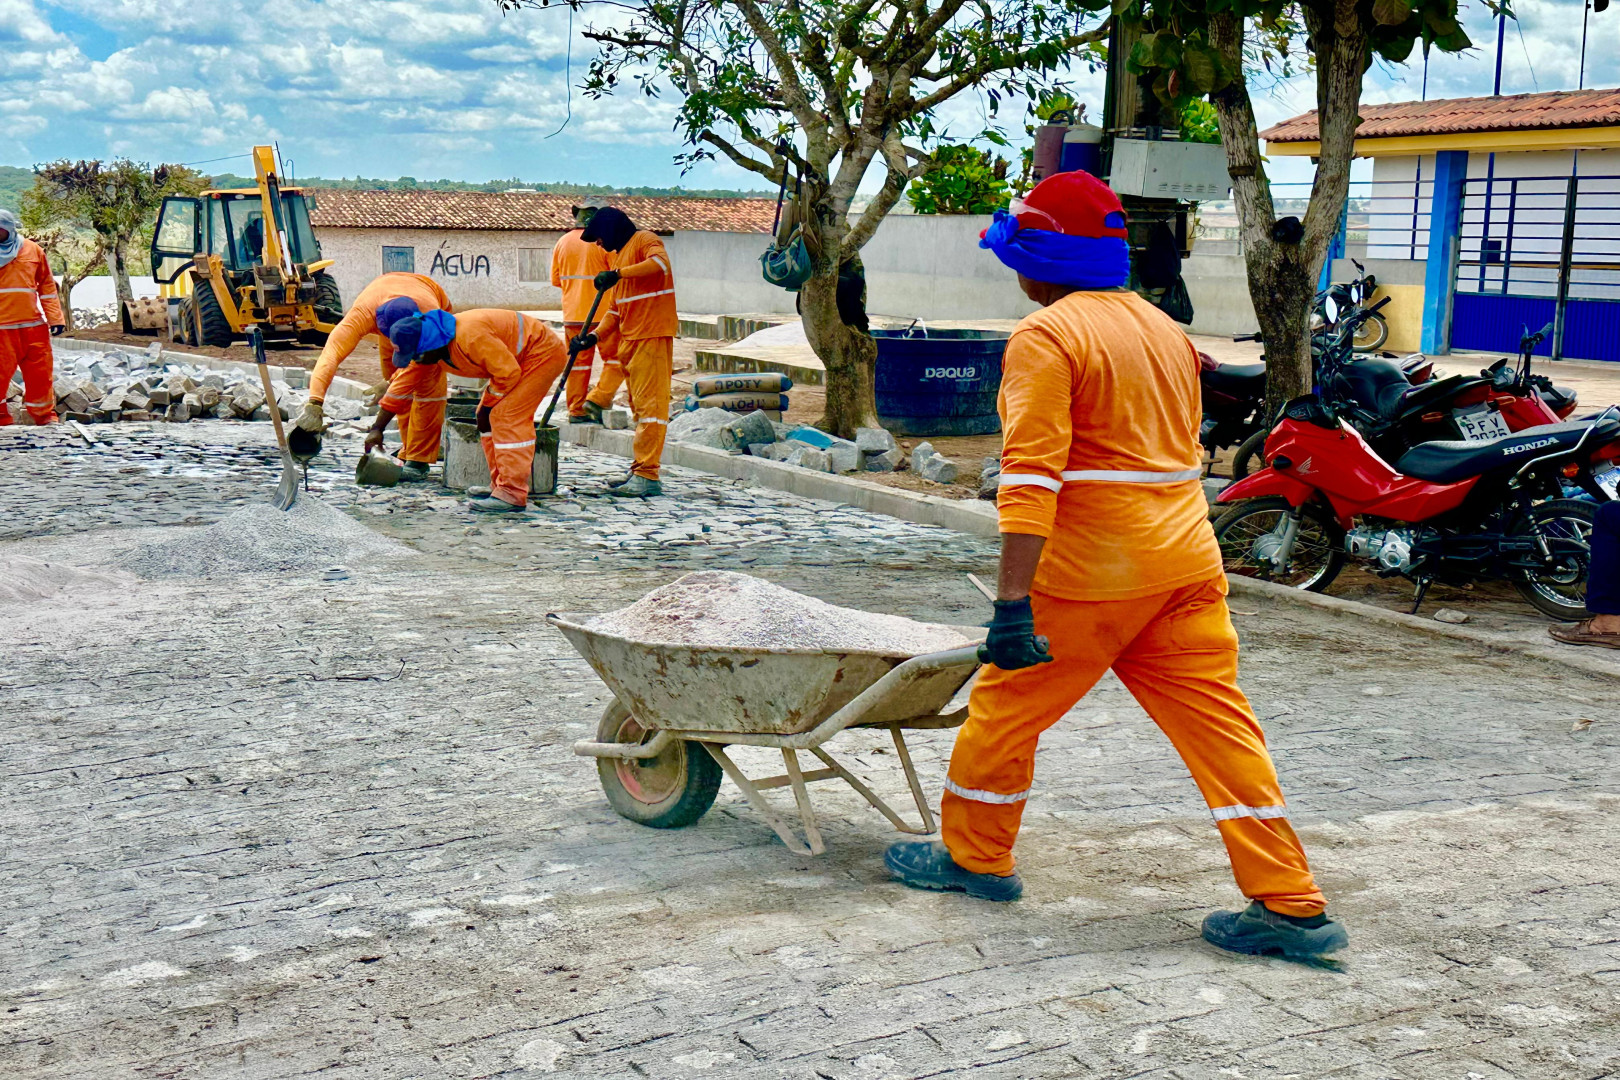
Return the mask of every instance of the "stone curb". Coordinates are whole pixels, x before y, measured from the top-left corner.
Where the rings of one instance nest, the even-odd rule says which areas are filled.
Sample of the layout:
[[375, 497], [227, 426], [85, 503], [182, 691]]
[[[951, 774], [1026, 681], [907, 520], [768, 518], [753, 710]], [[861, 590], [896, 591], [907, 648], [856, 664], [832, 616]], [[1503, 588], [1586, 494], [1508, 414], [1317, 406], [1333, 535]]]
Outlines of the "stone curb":
[[[230, 360], [163, 349], [158, 357], [165, 362], [188, 363], [218, 371], [234, 371], [244, 375], [256, 374], [256, 365], [250, 362]], [[53, 346], [80, 351], [105, 352], [123, 351], [144, 353], [145, 350], [121, 343], [84, 340], [64, 336], [53, 340]], [[266, 364], [271, 380], [284, 382], [293, 389], [306, 389], [308, 385], [308, 369]], [[349, 378], [335, 377], [328, 392], [329, 396], [358, 400], [363, 399], [368, 387]]]
[[[841, 503], [915, 523], [933, 525], [984, 538], [996, 538], [999, 534], [997, 513], [991, 504], [977, 500], [958, 500], [888, 487], [852, 477], [810, 471], [800, 467], [744, 455], [734, 455], [718, 449], [668, 441], [662, 456], [662, 462], [734, 479], [748, 479], [764, 487], [793, 494]], [[590, 425], [562, 425], [561, 441], [628, 458], [633, 457], [633, 433]]]
[[1575, 648], [1542, 647], [1495, 636], [1490, 633], [1385, 609], [1356, 601], [1296, 589], [1270, 582], [1240, 577], [1228, 577], [1231, 595], [1265, 599], [1320, 610], [1338, 616], [1360, 620], [1467, 643], [1495, 652], [1514, 654], [1545, 663], [1620, 680], [1620, 670], [1580, 654]]

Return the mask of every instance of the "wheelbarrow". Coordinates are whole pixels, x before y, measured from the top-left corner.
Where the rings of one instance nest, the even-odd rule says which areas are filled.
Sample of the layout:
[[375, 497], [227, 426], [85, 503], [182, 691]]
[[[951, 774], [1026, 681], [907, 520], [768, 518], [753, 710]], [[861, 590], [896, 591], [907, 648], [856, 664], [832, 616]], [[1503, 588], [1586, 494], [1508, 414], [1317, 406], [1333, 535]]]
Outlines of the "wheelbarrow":
[[[847, 783], [902, 833], [934, 833], [935, 822], [905, 742], [904, 730], [954, 728], [965, 722], [967, 708], [943, 711], [980, 666], [976, 645], [915, 656], [805, 649], [728, 648], [650, 644], [591, 629], [580, 616], [549, 614], [546, 620], [559, 629], [616, 695], [599, 722], [595, 739], [574, 743], [575, 754], [597, 759], [598, 774], [610, 805], [624, 818], [655, 828], [678, 828], [699, 820], [713, 804], [723, 775], [733, 781], [792, 852], [812, 857], [825, 851], [806, 785], [836, 778]], [[914, 827], [827, 751], [824, 744], [848, 728], [888, 728], [921, 821]], [[758, 779], [746, 777], [726, 749], [737, 744], [780, 749], [785, 773]], [[803, 835], [772, 806], [763, 792], [791, 787]], [[800, 764], [800, 751], [813, 755], [824, 767], [806, 770]]]

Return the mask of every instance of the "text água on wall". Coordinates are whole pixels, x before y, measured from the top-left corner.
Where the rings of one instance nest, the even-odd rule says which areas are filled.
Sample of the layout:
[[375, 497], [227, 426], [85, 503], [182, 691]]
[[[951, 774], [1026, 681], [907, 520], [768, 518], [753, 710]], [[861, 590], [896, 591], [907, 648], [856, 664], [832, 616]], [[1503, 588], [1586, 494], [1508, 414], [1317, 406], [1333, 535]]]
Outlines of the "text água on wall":
[[470, 256], [459, 253], [447, 253], [444, 249], [446, 243], [441, 243], [440, 248], [436, 250], [430, 269], [430, 274], [435, 277], [446, 277], [453, 278], [465, 276], [491, 276], [491, 262], [487, 255]]

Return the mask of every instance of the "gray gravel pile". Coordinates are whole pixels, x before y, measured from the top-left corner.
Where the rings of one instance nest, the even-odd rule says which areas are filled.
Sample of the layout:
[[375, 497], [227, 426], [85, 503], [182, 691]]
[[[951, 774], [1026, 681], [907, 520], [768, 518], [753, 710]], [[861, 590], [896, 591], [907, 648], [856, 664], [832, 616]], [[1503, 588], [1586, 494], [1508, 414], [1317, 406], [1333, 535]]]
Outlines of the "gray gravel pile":
[[142, 577], [207, 576], [263, 571], [321, 571], [329, 565], [371, 556], [405, 553], [405, 547], [375, 533], [349, 516], [306, 495], [285, 513], [267, 504], [251, 504], [209, 526], [168, 541], [143, 545], [118, 559], [120, 565]]
[[718, 571], [702, 571], [688, 574], [652, 592], [626, 608], [595, 617], [587, 623], [592, 629], [651, 644], [782, 649], [812, 649], [906, 657], [965, 646], [972, 643], [953, 628], [832, 605], [746, 574]]

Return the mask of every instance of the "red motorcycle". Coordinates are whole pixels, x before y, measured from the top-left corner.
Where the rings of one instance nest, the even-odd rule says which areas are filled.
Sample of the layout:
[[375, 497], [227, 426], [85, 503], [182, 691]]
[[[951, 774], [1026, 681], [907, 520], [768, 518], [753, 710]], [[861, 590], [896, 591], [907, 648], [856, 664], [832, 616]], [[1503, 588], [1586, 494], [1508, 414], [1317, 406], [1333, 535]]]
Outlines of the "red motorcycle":
[[[1392, 467], [1330, 406], [1313, 394], [1290, 401], [1264, 447], [1269, 466], [1220, 492], [1219, 503], [1235, 504], [1214, 523], [1227, 573], [1268, 579], [1310, 591], [1324, 591], [1351, 557], [1367, 564], [1382, 577], [1403, 576], [1416, 583], [1415, 614], [1432, 582], [1511, 581], [1534, 607], [1557, 620], [1582, 618], [1593, 521], [1598, 504], [1616, 498], [1620, 477], [1620, 405], [1594, 419], [1546, 425], [1486, 440], [1425, 442], [1406, 450]], [[1566, 482], [1596, 500], [1562, 498]]]

